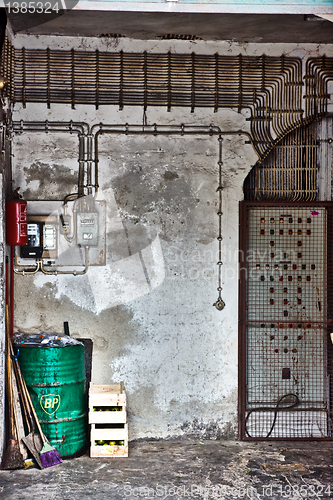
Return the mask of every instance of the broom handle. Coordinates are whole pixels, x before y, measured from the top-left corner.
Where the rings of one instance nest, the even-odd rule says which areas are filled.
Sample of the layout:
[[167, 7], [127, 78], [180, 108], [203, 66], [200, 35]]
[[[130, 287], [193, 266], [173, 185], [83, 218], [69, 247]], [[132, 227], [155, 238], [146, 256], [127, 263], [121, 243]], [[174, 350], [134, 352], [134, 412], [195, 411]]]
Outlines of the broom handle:
[[20, 378], [19, 379], [19, 374], [17, 366], [17, 362], [14, 358], [14, 368], [16, 379], [18, 384], [18, 388], [21, 399], [24, 415], [26, 423], [27, 424], [29, 433], [31, 432], [31, 428], [30, 421], [28, 416], [28, 412], [27, 401], [25, 398], [25, 396]]
[[45, 436], [43, 432], [39, 421], [34, 407], [32, 402], [31, 397], [26, 385], [24, 378], [23, 379], [22, 377], [24, 390], [27, 398], [33, 415], [39, 432], [44, 445], [47, 442]]
[[8, 388], [7, 395], [8, 399], [9, 421], [9, 437], [14, 440], [16, 439], [16, 435], [14, 421], [13, 394], [12, 384], [11, 359], [10, 355], [11, 353], [10, 345], [11, 347], [11, 340], [9, 334], [9, 316], [8, 305], [6, 305], [6, 337], [7, 351], [6, 356], [7, 378], [7, 390]]
[[14, 355], [13, 347], [11, 341], [10, 343], [11, 356], [14, 358], [14, 366], [15, 372], [19, 387], [20, 393], [21, 393], [22, 401], [25, 417], [29, 432], [32, 432], [34, 428], [34, 424], [32, 414], [28, 400], [24, 389], [23, 382], [23, 378], [19, 363], [17, 359]]
[[[23, 391], [28, 402], [32, 413], [34, 418], [39, 432], [42, 439], [44, 445], [47, 442], [39, 421], [34, 407], [31, 398], [30, 394], [27, 388], [27, 386], [25, 380], [22, 375], [21, 371], [20, 369], [20, 374], [23, 390]], [[13, 349], [12, 344], [9, 338], [11, 349], [12, 351]]]

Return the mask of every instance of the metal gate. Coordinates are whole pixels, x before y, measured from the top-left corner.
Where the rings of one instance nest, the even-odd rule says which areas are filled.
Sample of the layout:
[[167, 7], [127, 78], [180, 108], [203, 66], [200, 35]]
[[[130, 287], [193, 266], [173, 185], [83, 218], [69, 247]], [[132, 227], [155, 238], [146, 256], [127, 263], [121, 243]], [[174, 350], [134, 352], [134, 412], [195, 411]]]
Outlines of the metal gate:
[[315, 203], [309, 204], [267, 204], [243, 203], [241, 213], [240, 326], [240, 437], [244, 439], [287, 439], [331, 438], [331, 356], [332, 347], [327, 326], [330, 322], [330, 282], [327, 271], [331, 269], [331, 250], [328, 242], [332, 235], [331, 211], [329, 203]]

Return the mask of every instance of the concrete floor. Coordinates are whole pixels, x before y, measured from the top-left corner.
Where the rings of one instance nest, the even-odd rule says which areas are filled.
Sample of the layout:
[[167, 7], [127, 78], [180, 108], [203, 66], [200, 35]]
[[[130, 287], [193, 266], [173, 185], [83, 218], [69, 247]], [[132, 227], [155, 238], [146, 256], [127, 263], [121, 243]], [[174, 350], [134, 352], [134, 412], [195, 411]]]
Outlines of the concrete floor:
[[95, 500], [152, 499], [227, 499], [247, 498], [256, 499], [328, 499], [333, 497], [333, 473], [332, 454], [333, 442], [270, 442], [200, 441], [142, 441], [130, 443], [129, 458], [100, 459], [96, 458], [92, 459], [87, 455], [65, 461], [59, 465], [42, 470], [34, 469], [11, 471], [0, 471], [0, 500], [74, 500], [87, 498]]

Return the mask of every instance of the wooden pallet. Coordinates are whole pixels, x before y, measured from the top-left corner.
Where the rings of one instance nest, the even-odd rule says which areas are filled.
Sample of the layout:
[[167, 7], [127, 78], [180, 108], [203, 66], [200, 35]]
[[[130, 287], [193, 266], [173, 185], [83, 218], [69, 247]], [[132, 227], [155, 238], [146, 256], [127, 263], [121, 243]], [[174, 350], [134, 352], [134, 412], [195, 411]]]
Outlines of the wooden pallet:
[[[95, 385], [91, 383], [89, 393], [89, 423], [91, 426], [91, 434], [90, 457], [128, 457], [128, 429], [126, 407], [126, 393], [123, 382], [119, 385]], [[120, 440], [124, 444], [119, 444]]]

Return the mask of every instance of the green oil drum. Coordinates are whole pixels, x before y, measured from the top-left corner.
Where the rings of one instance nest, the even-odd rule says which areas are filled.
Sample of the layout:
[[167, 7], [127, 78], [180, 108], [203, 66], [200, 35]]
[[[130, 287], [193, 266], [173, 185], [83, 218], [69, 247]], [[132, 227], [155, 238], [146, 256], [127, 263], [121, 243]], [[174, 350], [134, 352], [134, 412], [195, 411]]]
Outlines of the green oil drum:
[[34, 406], [43, 431], [50, 443], [58, 452], [62, 458], [68, 458], [82, 454], [86, 448], [87, 430], [85, 364], [84, 346], [80, 344], [63, 347], [31, 347], [20, 345], [19, 349], [18, 358], [22, 373], [27, 385]]

